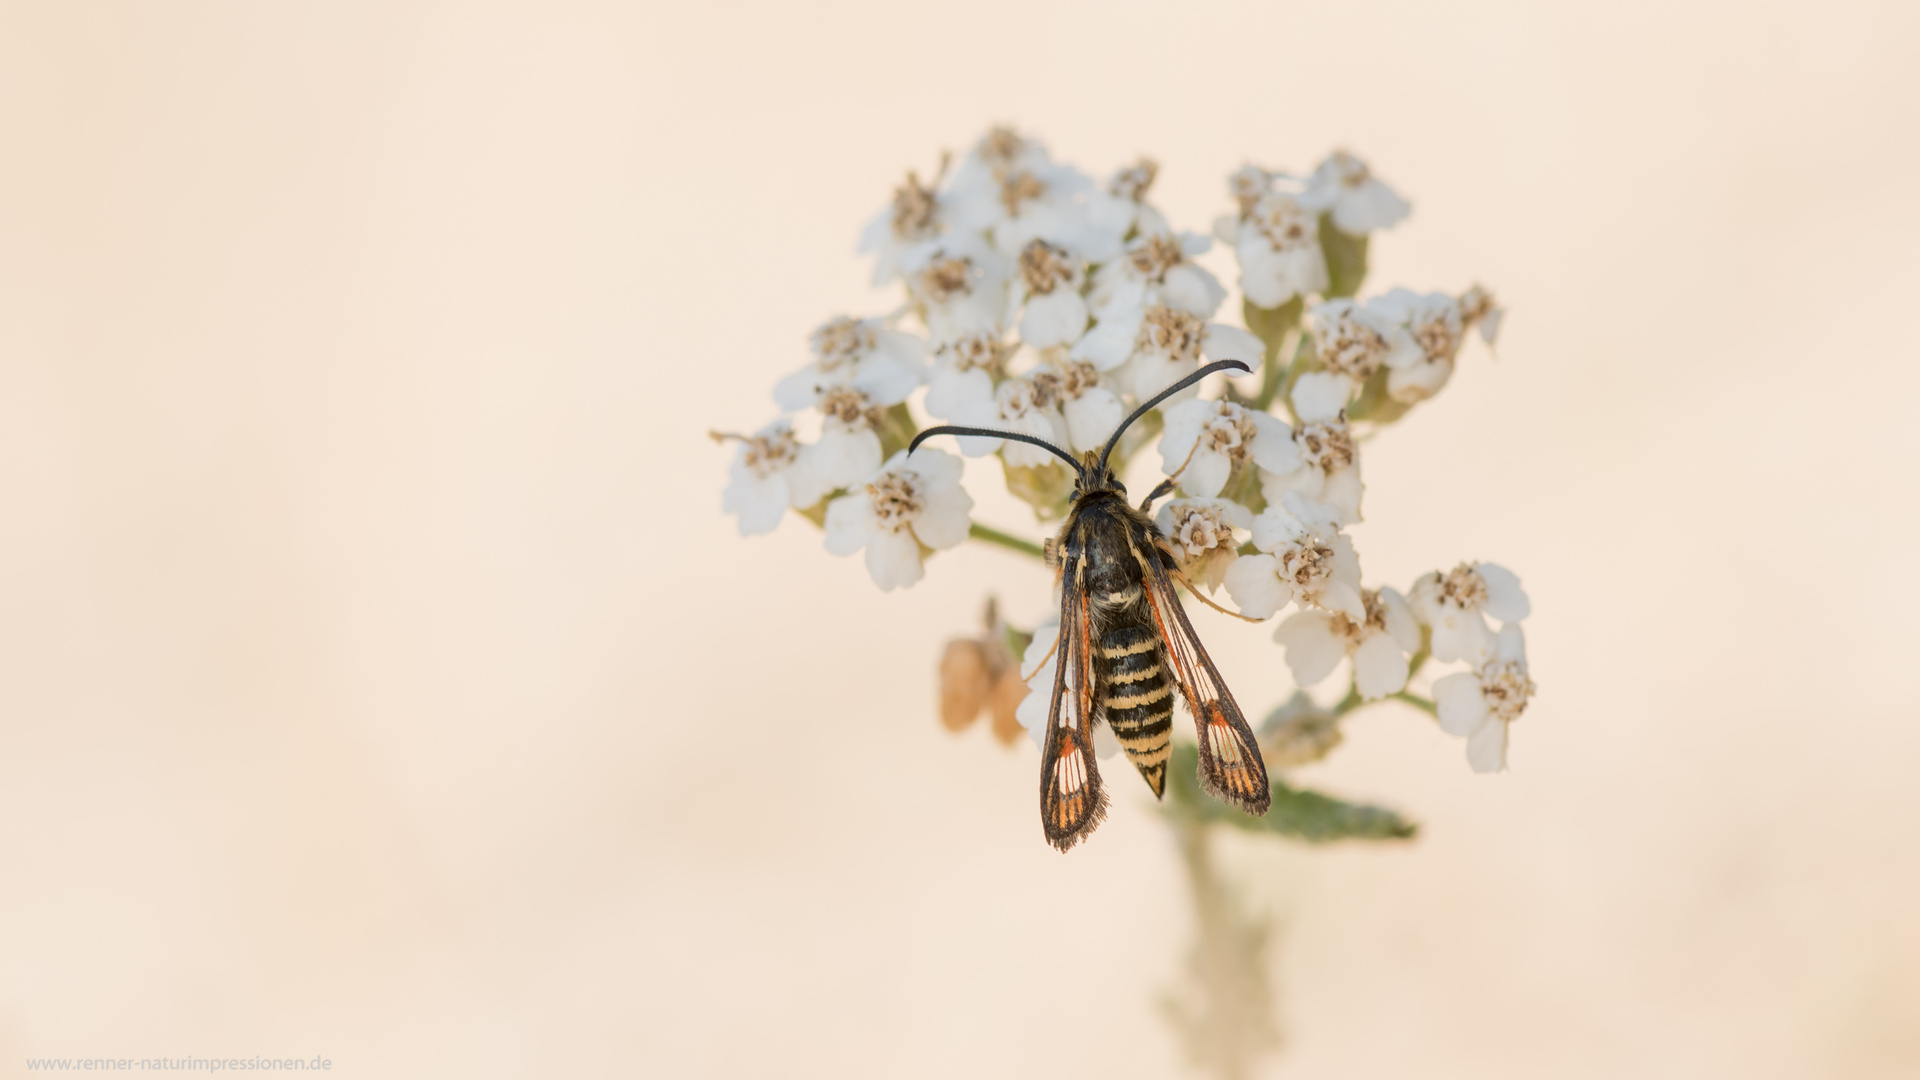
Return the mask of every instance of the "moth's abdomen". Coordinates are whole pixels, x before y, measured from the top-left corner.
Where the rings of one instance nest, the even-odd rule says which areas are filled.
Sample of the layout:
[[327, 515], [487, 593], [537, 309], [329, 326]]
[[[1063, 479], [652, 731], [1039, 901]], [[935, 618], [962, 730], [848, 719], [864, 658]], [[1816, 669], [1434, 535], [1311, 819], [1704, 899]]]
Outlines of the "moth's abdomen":
[[1101, 709], [1114, 734], [1158, 798], [1164, 790], [1173, 708], [1172, 684], [1159, 637], [1144, 617], [1145, 612], [1135, 608], [1121, 618], [1110, 622], [1099, 635], [1093, 658]]

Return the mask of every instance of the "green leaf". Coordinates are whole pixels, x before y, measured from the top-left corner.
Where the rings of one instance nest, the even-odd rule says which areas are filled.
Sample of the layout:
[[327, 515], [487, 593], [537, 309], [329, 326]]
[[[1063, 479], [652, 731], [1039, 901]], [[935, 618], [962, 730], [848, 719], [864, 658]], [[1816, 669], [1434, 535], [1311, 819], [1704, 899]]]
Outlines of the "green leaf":
[[1341, 231], [1333, 223], [1330, 215], [1322, 214], [1319, 220], [1318, 235], [1326, 260], [1330, 282], [1327, 296], [1332, 297], [1351, 297], [1357, 295], [1368, 269], [1368, 239], [1366, 235], [1354, 236]]
[[1249, 832], [1277, 835], [1310, 843], [1324, 843], [1342, 840], [1401, 840], [1416, 837], [1418, 826], [1390, 809], [1342, 801], [1313, 791], [1295, 788], [1276, 778], [1272, 783], [1272, 805], [1264, 817], [1254, 817], [1201, 793], [1195, 774], [1198, 762], [1197, 747], [1176, 742], [1169, 766], [1169, 797], [1166, 812], [1203, 822], [1224, 824]]

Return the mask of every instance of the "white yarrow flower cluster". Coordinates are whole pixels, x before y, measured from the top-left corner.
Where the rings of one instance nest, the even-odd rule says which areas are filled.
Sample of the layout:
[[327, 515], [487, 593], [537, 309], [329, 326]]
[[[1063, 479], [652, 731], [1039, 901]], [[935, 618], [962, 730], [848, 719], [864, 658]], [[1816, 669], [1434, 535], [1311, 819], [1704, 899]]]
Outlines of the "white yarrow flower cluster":
[[1295, 395], [1294, 405], [1301, 422], [1291, 431], [1294, 453], [1288, 466], [1260, 470], [1260, 484], [1265, 497], [1270, 503], [1279, 503], [1288, 492], [1331, 509], [1338, 524], [1351, 526], [1361, 519], [1360, 508], [1363, 486], [1360, 477], [1358, 446], [1340, 409], [1329, 404]]
[[[1469, 670], [1443, 676], [1433, 684], [1434, 704], [1443, 732], [1468, 738], [1468, 761], [1476, 772], [1495, 772], [1504, 769], [1508, 727], [1522, 712], [1535, 688], [1528, 675], [1520, 622], [1531, 608], [1516, 576], [1496, 563], [1474, 563], [1420, 577], [1405, 596], [1390, 587], [1362, 591], [1359, 614], [1327, 604], [1307, 604], [1280, 624], [1273, 638], [1285, 648], [1288, 665], [1300, 686], [1312, 686], [1330, 676], [1343, 658], [1351, 661], [1354, 690], [1363, 702], [1402, 693], [1408, 685], [1410, 659], [1424, 652], [1436, 661], [1467, 661]], [[1488, 616], [1502, 623], [1497, 631], [1488, 624]], [[1240, 560], [1241, 567], [1255, 562], [1251, 557]]]
[[1275, 474], [1288, 474], [1300, 468], [1301, 458], [1292, 429], [1276, 416], [1229, 401], [1191, 400], [1166, 409], [1162, 441], [1159, 445], [1164, 470], [1168, 475], [1179, 474], [1182, 488], [1195, 496], [1214, 497], [1225, 489], [1231, 477], [1250, 466]]
[[1356, 620], [1365, 618], [1359, 559], [1350, 538], [1341, 530], [1337, 510], [1288, 491], [1252, 521], [1252, 542], [1258, 553], [1242, 557], [1225, 573], [1224, 584], [1243, 614], [1258, 619], [1268, 618], [1287, 606], [1341, 613]]
[[1373, 175], [1369, 166], [1358, 157], [1344, 150], [1336, 150], [1320, 163], [1308, 178], [1301, 202], [1316, 212], [1327, 214], [1335, 227], [1348, 234], [1362, 235], [1394, 226], [1409, 215], [1411, 207], [1405, 200]]
[[[776, 384], [774, 398], [787, 416], [781, 434], [743, 445], [724, 507], [738, 516], [743, 533], [765, 532], [777, 525], [776, 488], [784, 486], [786, 505], [822, 522], [827, 498], [852, 497], [883, 481], [881, 469], [918, 425], [907, 402], [924, 386], [917, 408], [935, 419], [1041, 439], [1077, 453], [1100, 448], [1134, 406], [1214, 358], [1259, 364], [1264, 345], [1244, 329], [1213, 321], [1228, 291], [1197, 259], [1211, 244], [1207, 237], [1175, 231], [1149, 197], [1159, 166], [1146, 158], [1118, 168], [1102, 182], [1053, 157], [1045, 146], [1008, 128], [996, 128], [927, 181], [911, 172], [861, 234], [859, 248], [875, 257], [875, 282], [900, 286], [906, 304], [888, 317], [836, 317], [811, 334], [813, 360]], [[956, 447], [966, 457], [998, 455], [1007, 467], [1040, 475], [1020, 494], [1034, 501], [1056, 499], [1071, 478], [1047, 450], [1013, 439], [968, 437]], [[894, 572], [906, 562], [884, 558], [868, 567], [885, 587], [911, 583], [919, 575]]]
[[1295, 298], [1326, 291], [1330, 278], [1318, 231], [1316, 215], [1298, 195], [1277, 187], [1280, 176], [1249, 164], [1229, 178], [1229, 188], [1237, 204], [1238, 213], [1215, 219], [1215, 235], [1234, 249], [1240, 268], [1240, 286], [1248, 301], [1262, 308], [1277, 308]]
[[763, 534], [775, 529], [789, 507], [804, 508], [816, 503], [825, 490], [814, 471], [802, 461], [802, 448], [795, 438], [789, 421], [779, 418], [750, 436], [732, 436], [742, 445], [729, 471], [729, 482], [723, 494], [723, 509], [738, 516], [740, 533], [744, 536]]
[[1155, 517], [1156, 526], [1168, 538], [1185, 574], [1195, 583], [1203, 585], [1210, 591], [1218, 589], [1239, 556], [1240, 534], [1252, 529], [1254, 521], [1251, 511], [1243, 505], [1221, 498], [1176, 498], [1163, 503]]
[[1477, 286], [1456, 298], [1443, 293], [1420, 294], [1400, 288], [1361, 303], [1344, 297], [1317, 304], [1308, 312], [1316, 369], [1298, 377], [1291, 396], [1297, 410], [1326, 414], [1346, 409], [1370, 381], [1385, 378], [1384, 391], [1393, 400], [1408, 406], [1431, 397], [1446, 385], [1469, 329], [1477, 328], [1488, 345], [1492, 345], [1502, 314], [1487, 291]]
[[[885, 452], [881, 435], [888, 410], [900, 407], [926, 379], [924, 340], [886, 325], [882, 320], [840, 316], [821, 324], [808, 338], [814, 360], [775, 383], [772, 398], [787, 414], [751, 436], [714, 435], [741, 443], [723, 499], [723, 509], [736, 515], [742, 536], [772, 532], [788, 508], [816, 514], [827, 495], [875, 480]], [[797, 413], [817, 425], [818, 435], [812, 444], [800, 441], [792, 419]]]
[[950, 453], [924, 447], [910, 454], [900, 451], [857, 490], [828, 502], [824, 521], [827, 551], [844, 557], [864, 548], [866, 565], [876, 584], [885, 590], [912, 585], [923, 576], [922, 548], [940, 550], [957, 546], [968, 534], [973, 499], [960, 487], [961, 462]]
[[1434, 683], [1433, 694], [1441, 727], [1446, 733], [1466, 738], [1469, 764], [1478, 773], [1498, 772], [1505, 768], [1509, 726], [1520, 716], [1536, 688], [1528, 674], [1523, 631], [1517, 623], [1504, 626], [1497, 636], [1493, 653], [1480, 659], [1471, 671], [1446, 675]]
[[[962, 457], [999, 457], [1009, 489], [1049, 522], [1065, 513], [1074, 476], [1050, 450], [1011, 437], [958, 436], [951, 452], [905, 446], [928, 420], [1042, 440], [1074, 456], [1103, 448], [1128, 413], [1212, 360], [1240, 360], [1254, 377], [1211, 397], [1200, 384], [1165, 400], [1139, 432], [1158, 430], [1157, 463], [1174, 491], [1152, 514], [1188, 585], [1229, 599], [1247, 619], [1279, 618], [1273, 636], [1297, 685], [1318, 686], [1346, 663], [1351, 685], [1342, 706], [1315, 707], [1318, 754], [1337, 744], [1339, 715], [1357, 703], [1397, 697], [1436, 712], [1443, 731], [1464, 738], [1475, 771], [1504, 768], [1508, 730], [1533, 694], [1519, 624], [1529, 607], [1516, 575], [1491, 562], [1426, 575], [1404, 592], [1366, 581], [1351, 529], [1362, 520], [1361, 438], [1443, 391], [1472, 332], [1492, 346], [1504, 312], [1478, 284], [1457, 295], [1397, 288], [1361, 299], [1370, 234], [1400, 224], [1411, 208], [1357, 156], [1337, 150], [1303, 176], [1248, 164], [1227, 179], [1232, 211], [1214, 221], [1213, 238], [1176, 230], [1149, 197], [1160, 167], [1144, 158], [1095, 179], [1015, 130], [996, 127], [926, 181], [910, 172], [859, 237], [879, 283], [901, 289], [901, 306], [883, 317], [834, 317], [810, 334], [811, 359], [773, 389], [782, 417], [738, 441], [722, 503], [746, 536], [772, 531], [790, 508], [821, 527], [830, 553], [863, 555], [868, 574], [884, 591], [916, 583], [927, 557], [969, 537], [1022, 546], [972, 521]], [[1057, 665], [1054, 627], [1035, 629], [1020, 673], [1032, 689], [1016, 715], [1039, 743]], [[1204, 262], [1214, 238], [1232, 251], [1241, 303]], [[1465, 666], [1432, 682], [1433, 702], [1419, 696], [1415, 679], [1428, 661]], [[1112, 463], [1118, 475], [1143, 440], [1124, 440]], [[1222, 309], [1246, 313], [1248, 329], [1221, 321]], [[1103, 757], [1117, 747], [1101, 725]]]
[[[1476, 772], [1497, 772], [1505, 767], [1507, 726], [1519, 717], [1535, 689], [1528, 673], [1521, 623], [1530, 613], [1530, 603], [1516, 575], [1500, 565], [1483, 562], [1462, 564], [1443, 574], [1435, 570], [1416, 581], [1410, 592], [1411, 607], [1429, 630], [1429, 647], [1434, 658], [1443, 661], [1465, 660], [1472, 670], [1443, 677], [1434, 683], [1434, 696], [1442, 729], [1468, 738], [1468, 760]], [[1497, 631], [1488, 623], [1488, 616], [1502, 624]]]
[[1404, 690], [1408, 677], [1408, 659], [1420, 649], [1421, 630], [1405, 598], [1390, 586], [1361, 592], [1363, 616], [1357, 619], [1345, 611], [1302, 610], [1281, 622], [1273, 638], [1286, 648], [1286, 660], [1297, 682], [1303, 686], [1317, 685], [1332, 673], [1342, 658], [1352, 660], [1355, 687], [1364, 700], [1375, 700]]
[[1309, 313], [1317, 359], [1323, 369], [1305, 374], [1296, 382], [1293, 394], [1295, 405], [1324, 415], [1344, 408], [1374, 374], [1384, 368], [1403, 368], [1421, 360], [1419, 347], [1407, 330], [1348, 298], [1339, 298], [1315, 305]]

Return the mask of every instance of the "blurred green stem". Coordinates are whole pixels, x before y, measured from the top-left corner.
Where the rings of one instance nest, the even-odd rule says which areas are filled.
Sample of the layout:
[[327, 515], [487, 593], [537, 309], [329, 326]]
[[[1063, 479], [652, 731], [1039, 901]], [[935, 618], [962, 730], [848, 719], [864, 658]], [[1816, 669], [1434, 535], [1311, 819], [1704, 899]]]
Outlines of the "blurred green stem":
[[1244, 907], [1215, 865], [1209, 825], [1189, 815], [1170, 816], [1193, 898], [1197, 932], [1187, 960], [1190, 980], [1183, 993], [1168, 995], [1162, 1002], [1194, 1063], [1223, 1080], [1241, 1080], [1251, 1075], [1257, 1059], [1280, 1044], [1280, 1037], [1272, 1019], [1272, 996], [1266, 969], [1270, 927], [1265, 919]]
[[1398, 700], [1411, 705], [1429, 714], [1437, 719], [1437, 706], [1435, 702], [1427, 698], [1404, 691], [1389, 695], [1391, 700]]
[[[1239, 400], [1243, 404], [1249, 404], [1261, 411], [1268, 411], [1280, 395], [1301, 341], [1299, 326], [1304, 303], [1297, 295], [1276, 309], [1259, 308], [1250, 301], [1243, 302], [1243, 317], [1249, 330], [1262, 340], [1264, 347], [1261, 388], [1251, 401]], [[1291, 411], [1290, 403], [1281, 398], [1282, 403]], [[1229, 394], [1238, 401], [1238, 394]]]
[[1038, 559], [1044, 559], [1044, 552], [1042, 546], [978, 523], [970, 524], [969, 535], [973, 539], [996, 545]]
[[1348, 692], [1341, 700], [1333, 706], [1332, 712], [1335, 717], [1343, 717], [1366, 703], [1362, 697], [1356, 685], [1350, 685]]

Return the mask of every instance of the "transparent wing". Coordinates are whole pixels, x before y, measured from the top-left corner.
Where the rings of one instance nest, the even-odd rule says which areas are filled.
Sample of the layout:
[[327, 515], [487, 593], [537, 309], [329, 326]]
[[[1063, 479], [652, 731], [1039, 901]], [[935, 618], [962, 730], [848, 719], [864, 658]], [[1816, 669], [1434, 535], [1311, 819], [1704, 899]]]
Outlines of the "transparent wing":
[[1046, 841], [1063, 852], [1074, 846], [1104, 819], [1108, 804], [1094, 760], [1092, 733], [1091, 615], [1088, 599], [1078, 580], [1078, 559], [1067, 558], [1062, 571], [1062, 605], [1056, 670], [1042, 760], [1041, 808]]
[[1158, 550], [1148, 546], [1142, 557], [1148, 601], [1180, 691], [1196, 722], [1199, 747], [1198, 779], [1204, 791], [1253, 815], [1263, 815], [1269, 807], [1272, 796], [1267, 774], [1254, 734], [1191, 625], [1167, 572], [1156, 557]]

